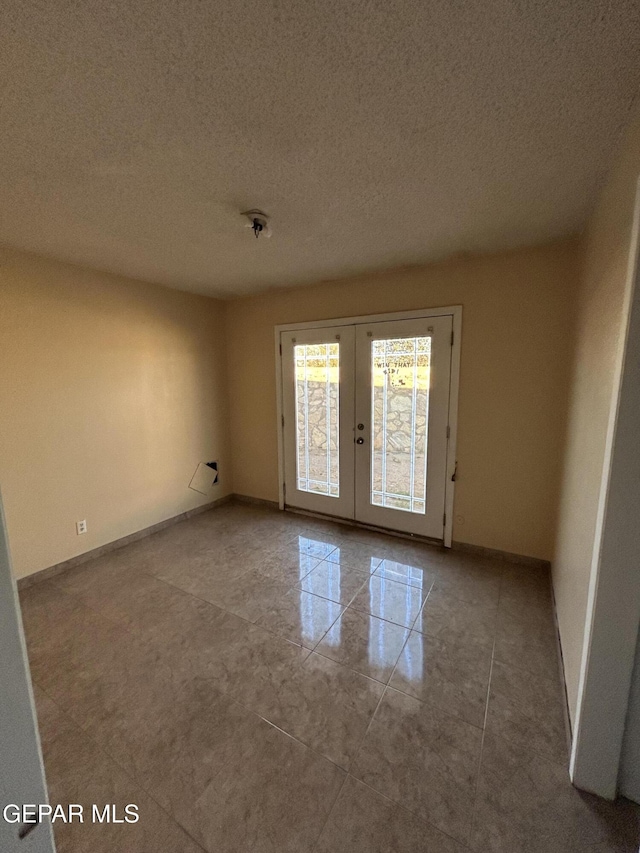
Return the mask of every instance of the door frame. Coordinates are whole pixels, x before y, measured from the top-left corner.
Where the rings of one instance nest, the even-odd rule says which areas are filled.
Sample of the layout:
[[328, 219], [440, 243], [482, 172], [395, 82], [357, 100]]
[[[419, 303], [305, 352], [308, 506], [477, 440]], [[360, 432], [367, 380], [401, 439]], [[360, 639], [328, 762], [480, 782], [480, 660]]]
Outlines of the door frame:
[[[33, 689], [16, 580], [13, 572], [2, 498], [0, 493], [0, 642], [3, 653], [0, 660], [0, 677], [6, 688], [6, 702], [3, 706], [3, 717], [0, 723], [0, 790], [7, 793], [7, 800], [16, 804], [45, 804], [49, 802]], [[46, 817], [39, 821], [34, 814], [27, 822], [13, 823], [0, 819], [0, 845], [6, 853], [18, 853], [22, 851], [34, 853], [55, 853], [56, 848], [50, 819]]]
[[451, 349], [450, 389], [448, 418], [449, 428], [446, 463], [445, 504], [444, 546], [450, 548], [452, 543], [455, 482], [453, 478], [456, 470], [457, 455], [458, 407], [462, 317], [462, 305], [455, 305], [435, 308], [428, 308], [408, 311], [337, 318], [330, 318], [304, 322], [276, 325], [274, 329], [276, 380], [277, 433], [278, 443], [278, 474], [279, 506], [280, 510], [285, 510], [284, 471], [283, 393], [282, 356], [280, 342], [280, 333], [299, 330], [411, 319], [424, 319], [441, 316], [451, 316], [453, 324], [453, 343]]
[[640, 234], [640, 177], [636, 185], [633, 221], [630, 235], [625, 290], [608, 423], [591, 568], [570, 763], [570, 776], [574, 786], [613, 800], [619, 790], [625, 732], [627, 725], [640, 623], [640, 577], [634, 568], [640, 554], [640, 533], [636, 518], [640, 489], [640, 463], [637, 452], [637, 436], [640, 419]]

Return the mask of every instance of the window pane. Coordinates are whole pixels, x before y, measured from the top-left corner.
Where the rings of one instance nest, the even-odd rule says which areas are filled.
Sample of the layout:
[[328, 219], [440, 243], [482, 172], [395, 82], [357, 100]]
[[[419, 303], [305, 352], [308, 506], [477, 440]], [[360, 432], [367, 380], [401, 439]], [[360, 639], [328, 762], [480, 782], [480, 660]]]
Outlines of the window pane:
[[373, 505], [421, 514], [426, 513], [426, 488], [429, 388], [431, 337], [415, 337], [372, 341], [371, 359], [372, 373], [372, 484], [370, 500]]
[[294, 345], [296, 384], [296, 432], [297, 486], [299, 490], [339, 498], [339, 343], [309, 345]]

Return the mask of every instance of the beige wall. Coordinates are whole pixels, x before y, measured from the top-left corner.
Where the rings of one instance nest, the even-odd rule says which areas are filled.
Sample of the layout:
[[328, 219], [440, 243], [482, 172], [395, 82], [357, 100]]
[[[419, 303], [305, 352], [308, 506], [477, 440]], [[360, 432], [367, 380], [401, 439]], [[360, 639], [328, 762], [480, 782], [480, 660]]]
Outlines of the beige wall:
[[587, 231], [579, 297], [574, 360], [569, 408], [566, 453], [563, 472], [557, 541], [553, 576], [571, 716], [575, 716], [591, 563], [608, 422], [615, 376], [616, 355], [621, 342], [623, 297], [627, 270], [636, 182], [640, 173], [640, 117], [636, 117], [623, 142], [620, 154], [603, 190]]
[[560, 465], [563, 443], [574, 294], [579, 246], [574, 240], [537, 248], [473, 258], [277, 292], [236, 300], [227, 305], [228, 355], [235, 492], [271, 500], [278, 498], [274, 330], [275, 324], [462, 304], [463, 320], [458, 452], [459, 466], [455, 512], [465, 523], [454, 522], [454, 539], [549, 560], [554, 542]]
[[[227, 438], [225, 347], [222, 305], [217, 301], [5, 250], [0, 255], [0, 483], [4, 498], [16, 576], [26, 575], [200, 505], [231, 490]], [[199, 461], [220, 460], [222, 483], [209, 499], [186, 488]], [[88, 534], [77, 537], [74, 522], [88, 520]]]

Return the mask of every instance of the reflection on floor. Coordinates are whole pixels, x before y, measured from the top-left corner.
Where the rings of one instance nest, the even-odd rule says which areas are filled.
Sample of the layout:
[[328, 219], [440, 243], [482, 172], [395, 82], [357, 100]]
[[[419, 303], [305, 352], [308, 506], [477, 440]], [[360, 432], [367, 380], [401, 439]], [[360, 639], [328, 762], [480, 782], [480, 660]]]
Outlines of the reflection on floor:
[[638, 808], [623, 801], [613, 805], [575, 791], [567, 781], [567, 752], [548, 578], [542, 571], [470, 557], [304, 517], [229, 504], [25, 590], [21, 597], [51, 799], [55, 803], [139, 805], [138, 824], [55, 825], [58, 851], [143, 853], [353, 851], [357, 853], [495, 851], [502, 853], [627, 853], [638, 849]]

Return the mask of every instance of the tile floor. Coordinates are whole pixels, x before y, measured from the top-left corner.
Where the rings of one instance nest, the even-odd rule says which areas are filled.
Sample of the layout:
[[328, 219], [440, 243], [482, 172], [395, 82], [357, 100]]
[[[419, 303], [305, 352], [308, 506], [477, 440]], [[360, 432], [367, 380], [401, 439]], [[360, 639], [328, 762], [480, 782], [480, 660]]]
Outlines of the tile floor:
[[613, 805], [575, 791], [567, 779], [567, 750], [548, 578], [544, 572], [445, 551], [308, 518], [242, 505], [226, 505], [23, 591], [21, 597], [51, 799], [55, 802], [138, 804], [141, 818], [137, 825], [55, 825], [59, 852], [136, 853], [300, 853], [342, 851], [353, 853], [461, 853], [466, 850], [502, 853], [636, 853], [640, 834], [639, 808], [623, 800]]

